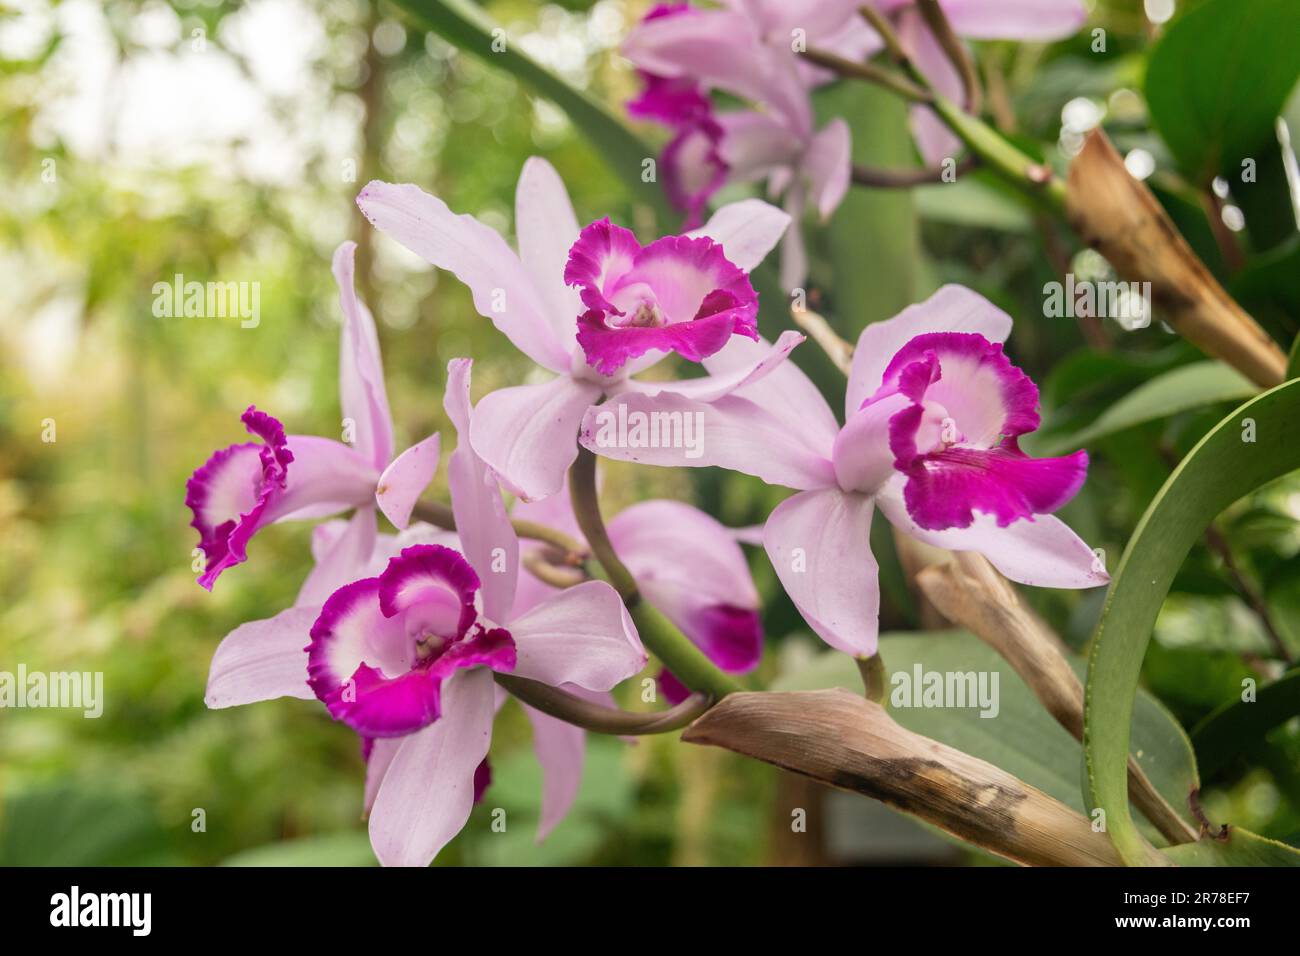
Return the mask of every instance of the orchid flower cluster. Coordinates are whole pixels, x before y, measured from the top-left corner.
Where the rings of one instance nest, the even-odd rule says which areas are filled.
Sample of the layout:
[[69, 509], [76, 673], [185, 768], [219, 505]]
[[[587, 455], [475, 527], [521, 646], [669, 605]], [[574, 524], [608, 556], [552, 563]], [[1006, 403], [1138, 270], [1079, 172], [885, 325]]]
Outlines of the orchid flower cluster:
[[[810, 93], [836, 76], [799, 55], [813, 50], [860, 62], [882, 51], [886, 42], [860, 14], [864, 0], [726, 0], [713, 9], [680, 2], [655, 5], [625, 40], [622, 51], [640, 71], [642, 91], [627, 104], [631, 116], [665, 125], [672, 133], [658, 160], [669, 200], [685, 214], [685, 228], [697, 227], [712, 196], [728, 184], [766, 181], [768, 191], [796, 221], [782, 244], [780, 278], [784, 290], [802, 286], [807, 272], [807, 254], [798, 223], [809, 208], [825, 222], [841, 203], [851, 182], [851, 139], [847, 124], [839, 117], [817, 126]], [[1082, 0], [941, 0], [940, 6], [959, 38], [1049, 41], [1072, 35], [1087, 18]], [[906, 56], [937, 93], [960, 102], [963, 80], [912, 0], [865, 0], [893, 30]], [[957, 155], [962, 144], [926, 105], [912, 107], [912, 127], [922, 159], [932, 165]], [[710, 95], [717, 92], [741, 101], [743, 108], [717, 110]]]
[[[505, 674], [599, 703], [646, 667], [649, 658], [621, 594], [602, 579], [563, 580], [521, 572], [545, 545], [521, 542], [514, 523], [544, 524], [585, 546], [565, 480], [580, 451], [650, 465], [723, 467], [797, 490], [768, 518], [760, 538], [781, 582], [812, 630], [838, 650], [865, 657], [876, 650], [879, 591], [869, 537], [875, 509], [902, 531], [939, 548], [979, 551], [1012, 580], [1048, 587], [1087, 588], [1108, 580], [1087, 546], [1053, 514], [1078, 491], [1087, 473], [1087, 453], [1034, 460], [1017, 443], [1038, 426], [1037, 388], [1002, 351], [1013, 321], [974, 292], [950, 285], [889, 321], [868, 326], [857, 343], [842, 425], [811, 381], [788, 358], [804, 337], [790, 330], [770, 344], [757, 334], [757, 299], [748, 275], [791, 228], [791, 215], [755, 198], [724, 206], [697, 230], [641, 244], [632, 232], [604, 217], [580, 228], [563, 183], [551, 165], [536, 157], [525, 163], [516, 193], [516, 249], [489, 227], [412, 185], [371, 182], [356, 199], [372, 225], [469, 287], [476, 309], [552, 378], [540, 384], [514, 385], [471, 401], [471, 359], [450, 361], [443, 404], [456, 441], [446, 465], [454, 532], [411, 518], [441, 463], [438, 433], [394, 456], [393, 431], [374, 319], [354, 291], [354, 245], [345, 242], [333, 258], [341, 311], [340, 402], [350, 442], [290, 433], [267, 411], [249, 406], [240, 419], [253, 440], [219, 449], [192, 475], [186, 498], [207, 564], [198, 582], [209, 590], [223, 573], [249, 560], [254, 536], [280, 520], [322, 520], [311, 536], [314, 566], [292, 607], [229, 633], [212, 660], [206, 701], [214, 709], [284, 696], [320, 700], [329, 716], [356, 732], [367, 765], [363, 800], [375, 853], [384, 864], [427, 865], [464, 825], [491, 778], [488, 755], [494, 718], [507, 696]], [[736, 532], [687, 504], [663, 499], [635, 504], [609, 521], [608, 539], [640, 590], [715, 666], [734, 675], [754, 670], [764, 651], [759, 598]], [[585, 730], [524, 703], [544, 777], [539, 839], [563, 818], [579, 789]], [[601, 440], [601, 415], [692, 415], [702, 426], [697, 450]], [[635, 377], [673, 353], [706, 373], [681, 380], [643, 381]], [[659, 683], [668, 700], [681, 701], [694, 689], [666, 671]], [[395, 530], [379, 531], [379, 511]]]

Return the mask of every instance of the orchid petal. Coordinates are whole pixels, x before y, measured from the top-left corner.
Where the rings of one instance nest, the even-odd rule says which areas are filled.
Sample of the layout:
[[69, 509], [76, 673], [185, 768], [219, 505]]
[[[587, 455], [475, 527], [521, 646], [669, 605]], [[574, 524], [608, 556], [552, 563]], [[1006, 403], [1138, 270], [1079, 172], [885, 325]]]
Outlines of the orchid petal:
[[543, 841], [569, 812], [579, 792], [585, 755], [586, 733], [580, 728], [524, 705], [523, 709], [532, 726], [534, 749], [542, 770], [543, 786], [537, 841]]
[[342, 533], [329, 535], [329, 540], [320, 542], [320, 553], [316, 554], [319, 533], [326, 525], [318, 526], [313, 532], [313, 551], [315, 563], [299, 592], [294, 606], [312, 606], [319, 609], [334, 592], [349, 582], [367, 576], [375, 553], [377, 542], [377, 529], [373, 507], [360, 507], [346, 523], [338, 522]]
[[[935, 90], [949, 100], [960, 103], [964, 95], [964, 86], [959, 73], [918, 12], [909, 8], [900, 13], [898, 29], [899, 38], [912, 57], [917, 69], [924, 75]], [[933, 166], [956, 156], [963, 148], [962, 142], [929, 106], [918, 105], [911, 108], [911, 125], [918, 150], [927, 165]]]
[[471, 291], [476, 310], [491, 321], [521, 351], [542, 366], [560, 374], [569, 372], [570, 354], [547, 314], [546, 297], [537, 289], [523, 264], [498, 233], [469, 215], [456, 215], [439, 199], [410, 184], [400, 185], [372, 181], [358, 194], [357, 204], [372, 224], [427, 261], [456, 275]]
[[411, 514], [419, 498], [434, 476], [440, 459], [440, 437], [435, 433], [407, 449], [387, 466], [379, 479], [375, 495], [379, 507], [392, 524], [401, 531], [409, 524]]
[[992, 343], [1005, 342], [1012, 326], [1011, 318], [982, 296], [960, 285], [945, 285], [923, 302], [909, 306], [891, 319], [870, 324], [861, 333], [855, 349], [846, 392], [846, 417], [850, 416], [881, 386], [884, 373], [896, 353], [917, 335], [934, 332], [976, 332]]
[[720, 245], [726, 258], [742, 270], [749, 272], [756, 268], [776, 245], [790, 224], [790, 217], [783, 210], [761, 200], [751, 198], [732, 203], [722, 207], [700, 228], [687, 234], [692, 237], [705, 237]]
[[367, 739], [365, 746], [366, 772], [363, 800], [363, 812], [368, 814], [372, 808], [376, 796], [388, 769], [406, 737]]
[[320, 607], [291, 607], [269, 619], [245, 623], [227, 635], [216, 649], [211, 663], [205, 698], [208, 708], [217, 709], [285, 697], [309, 700], [314, 696], [308, 684], [308, 660], [304, 646]]
[[1087, 9], [1080, 0], [945, 0], [943, 6], [945, 14], [957, 35], [974, 39], [1002, 39], [1035, 42], [1050, 42], [1062, 39], [1075, 33], [1087, 20]]
[[578, 292], [566, 285], [563, 276], [570, 248], [578, 238], [580, 229], [564, 184], [552, 165], [540, 157], [530, 157], [523, 166], [516, 190], [516, 212], [515, 227], [521, 260], [543, 300], [545, 317], [549, 320], [558, 343], [569, 353], [576, 347], [576, 318], [583, 310]]
[[601, 581], [589, 581], [562, 591], [508, 623], [517, 648], [515, 674], [555, 686], [571, 683], [590, 690], [605, 691], [636, 673], [645, 665], [646, 658], [622, 601], [612, 587]]
[[764, 530], [764, 546], [785, 590], [811, 628], [832, 647], [853, 655], [868, 656], [876, 652], [878, 633], [879, 589], [876, 563], [870, 547], [870, 531], [873, 507], [869, 496], [830, 489], [800, 493], [786, 500], [771, 513]]
[[851, 170], [851, 139], [848, 125], [842, 118], [836, 117], [814, 135], [802, 159], [803, 170], [809, 181], [809, 199], [824, 223], [837, 208], [847, 193], [850, 184]]
[[479, 402], [469, 430], [469, 440], [475, 451], [492, 469], [511, 492], [528, 501], [546, 498], [561, 488], [566, 472], [577, 456], [577, 433], [583, 414], [591, 404], [600, 398], [601, 386], [562, 376], [544, 384], [516, 386], [494, 391]]
[[477, 410], [470, 405], [471, 359], [454, 359], [449, 363], [444, 405], [458, 432], [458, 445], [449, 462], [449, 482], [454, 516], [464, 552], [471, 565], [481, 573], [484, 612], [493, 620], [504, 623], [511, 615], [518, 576], [519, 542], [504, 505], [496, 476], [472, 446], [473, 424], [488, 415], [497, 420], [490, 406], [485, 410], [483, 401]]
[[473, 807], [475, 773], [489, 750], [494, 712], [494, 686], [491, 671], [479, 668], [458, 672], [443, 684], [443, 716], [432, 724], [404, 738], [383, 779], [371, 811], [369, 829], [373, 849], [383, 866], [427, 866], [444, 846], [463, 828]]
[[376, 327], [370, 312], [356, 295], [354, 283], [354, 260], [356, 244], [349, 241], [340, 245], [334, 254], [333, 271], [339, 291], [339, 301], [344, 320], [340, 345], [340, 392], [343, 417], [352, 422], [356, 432], [355, 449], [378, 470], [384, 468], [393, 455], [392, 421], [385, 386]]

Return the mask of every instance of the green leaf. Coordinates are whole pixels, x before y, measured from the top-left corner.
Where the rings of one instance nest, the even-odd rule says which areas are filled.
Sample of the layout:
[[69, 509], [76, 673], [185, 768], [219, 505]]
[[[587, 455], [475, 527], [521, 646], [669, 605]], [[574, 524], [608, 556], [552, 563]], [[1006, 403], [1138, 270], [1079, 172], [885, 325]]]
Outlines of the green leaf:
[[1173, 22], [1151, 52], [1144, 89], [1152, 120], [1183, 169], [1197, 186], [1204, 186], [1228, 164], [1272, 143], [1274, 124], [1300, 74], [1300, 5], [1293, 0], [1210, 0]]
[[63, 783], [20, 792], [7, 800], [0, 815], [0, 866], [145, 866], [174, 865], [180, 861], [169, 845], [168, 834], [159, 823], [154, 807], [140, 796], [105, 787], [96, 781], [81, 783]]
[[[902, 726], [992, 763], [1082, 813], [1086, 811], [1079, 784], [1081, 753], [1078, 742], [1052, 718], [1012, 668], [986, 644], [966, 631], [955, 631], [882, 635], [879, 649], [889, 674], [913, 674], [917, 666], [928, 672], [984, 672], [998, 675], [998, 711], [995, 717], [981, 717], [978, 709], [903, 707], [890, 706], [893, 684], [887, 684], [885, 704], [893, 718]], [[1159, 792], [1174, 808], [1186, 808], [1188, 792], [1198, 784], [1191, 744], [1177, 722], [1154, 698], [1142, 693], [1134, 720], [1133, 749], [1139, 762]], [[806, 690], [841, 687], [860, 694], [863, 688], [854, 659], [836, 651], [817, 655], [808, 665], [773, 682], [771, 690]], [[1082, 679], [1086, 663], [1078, 657], [1070, 660]]]
[[1194, 843], [1167, 848], [1160, 851], [1178, 866], [1226, 866], [1293, 867], [1300, 866], [1300, 851], [1287, 845], [1258, 835], [1240, 828], [1232, 827], [1226, 839], [1218, 840], [1207, 836]]
[[489, 65], [502, 69], [561, 109], [600, 153], [610, 167], [623, 181], [634, 199], [651, 207], [662, 223], [681, 218], [671, 207], [659, 183], [642, 181], [643, 162], [658, 153], [628, 128], [603, 104], [583, 91], [578, 90], [518, 49], [513, 40], [476, 5], [468, 0], [392, 0], [418, 26], [434, 32], [459, 49], [477, 57]]
[[1088, 670], [1085, 715], [1085, 747], [1089, 796], [1092, 806], [1106, 809], [1108, 831], [1121, 856], [1131, 864], [1165, 862], [1141, 839], [1128, 809], [1126, 764], [1130, 726], [1143, 658], [1159, 611], [1177, 571], [1210, 522], [1231, 503], [1268, 482], [1300, 467], [1300, 381], [1292, 381], [1265, 392], [1229, 414], [1192, 449], [1165, 483], [1137, 526], [1113, 579], [1094, 638]]
[[274, 843], [240, 852], [222, 861], [221, 866], [248, 867], [336, 867], [377, 866], [367, 831], [359, 830], [327, 834]]
[[1255, 700], [1234, 700], [1213, 711], [1193, 730], [1192, 739], [1204, 775], [1209, 778], [1240, 753], [1244, 742], [1259, 740], [1268, 731], [1300, 713], [1300, 667], [1287, 672], [1277, 680], [1258, 689]]
[[1107, 409], [1094, 423], [1078, 432], [1062, 437], [1045, 438], [1032, 447], [1037, 454], [1055, 455], [1081, 447], [1098, 439], [1134, 426], [1219, 402], [1239, 401], [1256, 393], [1259, 388], [1231, 367], [1216, 361], [1201, 361], [1166, 372], [1144, 383]]

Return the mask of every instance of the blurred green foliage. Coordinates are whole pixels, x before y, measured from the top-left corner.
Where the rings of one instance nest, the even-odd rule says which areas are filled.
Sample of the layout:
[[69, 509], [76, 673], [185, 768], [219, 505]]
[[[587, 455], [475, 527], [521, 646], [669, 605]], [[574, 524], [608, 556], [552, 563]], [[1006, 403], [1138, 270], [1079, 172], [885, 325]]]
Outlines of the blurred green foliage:
[[[557, 108], [438, 38], [403, 28], [398, 9], [363, 1], [109, 1], [0, 11], [0, 257], [10, 278], [0, 289], [0, 669], [104, 671], [105, 715], [95, 721], [57, 710], [0, 711], [0, 863], [352, 864], [370, 861], [360, 814], [363, 767], [354, 736], [311, 703], [287, 700], [213, 713], [202, 702], [209, 658], [225, 632], [289, 605], [309, 567], [308, 527], [285, 524], [255, 539], [249, 564], [224, 576], [212, 595], [195, 586], [184, 481], [213, 449], [242, 439], [237, 416], [250, 403], [273, 411], [295, 433], [337, 433], [337, 309], [328, 256], [344, 238], [360, 242], [360, 289], [378, 318], [399, 444], [445, 426], [440, 400], [448, 359], [475, 357], [475, 396], [538, 374], [472, 307], [467, 291], [372, 233], [351, 202], [368, 178], [415, 182], [508, 233], [517, 173], [527, 155], [543, 154], [559, 168], [583, 222], [604, 215], [640, 227], [648, 215]], [[1063, 269], [1108, 268], [1075, 254], [1068, 235], [981, 173], [950, 194], [854, 192], [828, 229], [810, 229], [812, 301], [847, 338], [949, 280], [969, 284], [1017, 317], [1009, 349], [1041, 386], [1047, 433], [1081, 432], [1133, 389], [1201, 357], [1157, 323], [1135, 332], [1109, 325], [1091, 342], [1072, 320], [1042, 318], [1042, 287]], [[438, 864], [750, 864], [785, 860], [778, 831], [789, 829], [789, 781], [763, 765], [666, 739], [592, 740], [579, 806], [543, 845], [533, 841], [540, 780], [523, 715], [508, 705], [493, 740], [494, 788]], [[1277, 676], [1279, 656], [1246, 593], [1261, 594], [1289, 655], [1300, 652], [1300, 483], [1286, 479], [1232, 507], [1216, 524], [1227, 548], [1197, 547], [1176, 580], [1143, 670], [1147, 687], [1187, 729], [1240, 693], [1241, 679]], [[1048, 48], [988, 42], [978, 50], [1015, 132], [1060, 167], [1069, 159], [1061, 108], [1079, 97], [1097, 106], [1120, 150], [1147, 149], [1157, 164], [1151, 184], [1210, 267], [1227, 276], [1199, 199], [1150, 127], [1140, 90], [1152, 33], [1136, 2], [1096, 2], [1090, 23], [1106, 29], [1106, 50], [1092, 50], [1089, 32]], [[1115, 562], [1140, 515], [1179, 458], [1231, 405], [1222, 403], [1141, 422], [1096, 438], [1089, 484], [1061, 516]], [[613, 49], [645, 3], [491, 1], [487, 9], [535, 59], [619, 112], [636, 79]], [[1207, 783], [1206, 811], [1277, 839], [1300, 835], [1300, 728], [1292, 720]], [[655, 494], [690, 498], [733, 526], [759, 523], [785, 492], [739, 476], [610, 467], [605, 488], [612, 508]], [[818, 110], [849, 116], [860, 161], [914, 164], [903, 109], [878, 94], [836, 85], [819, 94]], [[155, 318], [152, 285], [180, 273], [190, 279], [259, 282], [262, 320], [249, 330], [230, 319]], [[807, 656], [805, 630], [764, 558], [753, 556], [772, 648], [758, 678], [766, 682]], [[1088, 639], [1102, 594], [1024, 590], [1037, 608], [1076, 649]], [[1237, 278], [1269, 309], [1294, 300], [1288, 245], [1251, 254]], [[884, 534], [875, 542], [886, 577], [881, 626], [901, 630], [920, 624]], [[769, 272], [758, 273], [766, 333], [789, 325]], [[843, 385], [810, 344], [796, 357], [831, 396]], [[295, 35], [289, 82], [267, 67], [290, 25]], [[1266, 323], [1287, 347], [1297, 315], [1282, 308]], [[181, 80], [171, 113], [142, 94]], [[506, 810], [507, 833], [492, 833], [491, 810]], [[229, 132], [224, 109], [255, 118]]]

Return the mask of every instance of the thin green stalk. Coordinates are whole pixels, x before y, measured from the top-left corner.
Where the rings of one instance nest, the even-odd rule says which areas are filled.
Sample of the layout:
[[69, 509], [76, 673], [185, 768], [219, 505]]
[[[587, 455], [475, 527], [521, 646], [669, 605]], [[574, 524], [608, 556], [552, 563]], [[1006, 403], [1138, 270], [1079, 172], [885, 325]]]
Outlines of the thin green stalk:
[[637, 628], [643, 644], [684, 684], [691, 689], [718, 699], [742, 689], [738, 683], [720, 670], [659, 611], [643, 599], [633, 576], [617, 555], [611, 543], [600, 512], [595, 479], [595, 455], [582, 447], [570, 473], [569, 481], [574, 515], [593, 556], [602, 568], [609, 582], [621, 596]]

